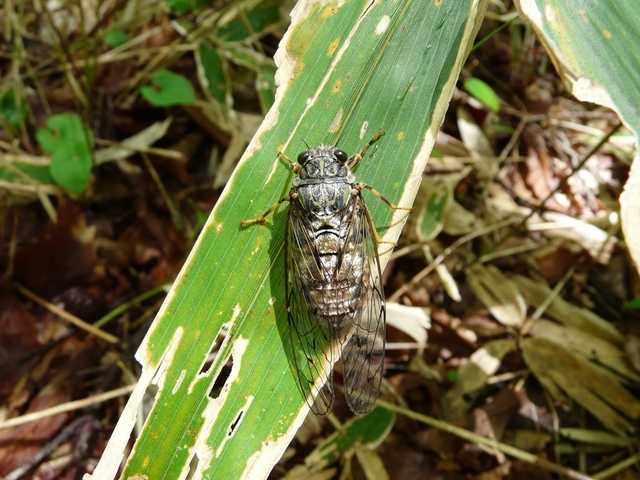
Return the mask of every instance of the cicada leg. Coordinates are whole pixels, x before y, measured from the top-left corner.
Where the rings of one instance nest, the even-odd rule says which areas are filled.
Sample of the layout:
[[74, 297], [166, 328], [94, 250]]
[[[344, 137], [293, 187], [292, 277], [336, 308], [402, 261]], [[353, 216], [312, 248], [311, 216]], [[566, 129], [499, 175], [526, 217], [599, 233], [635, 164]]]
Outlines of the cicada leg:
[[[400, 207], [393, 203], [372, 187], [364, 183], [360, 182], [357, 185], [359, 191], [365, 189], [369, 190], [372, 194], [385, 203], [393, 210], [413, 211], [413, 208], [409, 207]], [[375, 228], [373, 230], [374, 236], [378, 244], [382, 243], [389, 244], [396, 246], [397, 245], [395, 242], [385, 241], [380, 238]], [[366, 212], [371, 221], [372, 219], [370, 213], [367, 208]]]
[[355, 168], [359, 163], [362, 159], [368, 149], [372, 145], [380, 138], [385, 134], [384, 130], [379, 130], [368, 143], [363, 146], [359, 153], [355, 154], [347, 160], [347, 166], [351, 169]]
[[240, 221], [241, 226], [246, 226], [254, 224], [258, 224], [263, 225], [266, 223], [266, 217], [276, 210], [281, 204], [285, 202], [289, 202], [291, 198], [291, 192], [280, 199], [272, 206], [260, 216], [254, 219]]
[[[280, 199], [271, 207], [261, 215], [257, 218], [248, 220], [244, 220], [240, 222], [241, 226], [246, 226], [254, 224], [258, 224], [263, 225], [266, 223], [266, 217], [277, 209], [282, 203], [290, 201], [293, 194], [293, 192], [291, 192]], [[282, 152], [278, 152], [278, 159], [286, 160], [289, 164], [289, 166], [294, 173], [297, 173], [300, 168], [300, 165], [290, 159]]]

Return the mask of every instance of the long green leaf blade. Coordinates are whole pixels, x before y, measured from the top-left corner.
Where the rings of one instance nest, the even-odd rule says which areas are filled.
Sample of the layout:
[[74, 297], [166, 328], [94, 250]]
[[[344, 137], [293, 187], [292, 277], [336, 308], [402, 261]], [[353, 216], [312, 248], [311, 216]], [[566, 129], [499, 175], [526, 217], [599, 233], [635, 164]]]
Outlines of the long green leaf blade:
[[[142, 474], [154, 479], [183, 479], [197, 454], [196, 478], [264, 478], [271, 471], [309, 410], [297, 383], [284, 303], [284, 247], [285, 204], [270, 217], [267, 226], [240, 227], [240, 221], [256, 217], [290, 190], [292, 175], [277, 159], [278, 150], [293, 158], [309, 144], [335, 144], [352, 154], [381, 127], [387, 134], [370, 150], [356, 172], [357, 179], [373, 186], [393, 202], [410, 206], [461, 66], [482, 17], [486, 2], [456, 1], [443, 2], [403, 1], [391, 2], [301, 2], [292, 13], [293, 22], [277, 54], [279, 89], [273, 106], [234, 173], [137, 356], [144, 367], [143, 376], [124, 413], [114, 437], [128, 438], [135, 408], [154, 374], [160, 387], [154, 406], [125, 469], [124, 478]], [[380, 234], [391, 241], [398, 236], [407, 212], [394, 212], [371, 196], [367, 201]], [[110, 478], [107, 458], [118, 458], [118, 440], [113, 438], [99, 468], [100, 478]], [[211, 393], [217, 377], [230, 360], [231, 372], [220, 391]], [[216, 352], [214, 362], [206, 371], [202, 369], [207, 355]], [[383, 266], [389, 246], [381, 245]]]

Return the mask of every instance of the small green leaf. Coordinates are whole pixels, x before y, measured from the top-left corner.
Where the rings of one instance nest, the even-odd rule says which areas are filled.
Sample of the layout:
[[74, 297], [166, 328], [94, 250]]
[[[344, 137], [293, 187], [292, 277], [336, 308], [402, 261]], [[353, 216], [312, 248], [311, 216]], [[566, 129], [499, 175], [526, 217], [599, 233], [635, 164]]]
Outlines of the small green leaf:
[[191, 10], [193, 6], [191, 0], [167, 0], [167, 4], [172, 11], [176, 13], [181, 14], [185, 13]]
[[477, 78], [469, 78], [464, 83], [465, 90], [472, 96], [488, 107], [494, 112], [499, 112], [500, 108], [500, 99], [493, 89], [483, 81]]
[[640, 309], [640, 298], [635, 298], [627, 303], [624, 307], [625, 310], [630, 309]]
[[219, 39], [228, 42], [238, 42], [244, 40], [253, 34], [262, 32], [271, 25], [275, 24], [280, 20], [279, 3], [272, 0], [268, 0], [262, 2], [252, 11], [245, 16], [242, 16], [236, 20], [220, 28], [216, 35]]
[[516, 130], [512, 127], [507, 125], [501, 124], [497, 124], [492, 127], [494, 132], [497, 133], [503, 133], [509, 135], [513, 135]]
[[25, 164], [14, 162], [14, 168], [9, 169], [4, 166], [0, 166], [0, 179], [9, 182], [20, 184], [27, 184], [31, 185], [35, 184], [50, 185], [55, 183], [51, 177], [49, 166], [44, 166]]
[[105, 40], [108, 45], [112, 47], [117, 47], [125, 43], [127, 39], [125, 33], [121, 30], [112, 30], [105, 35]]
[[229, 107], [227, 104], [227, 91], [230, 89], [229, 80], [225, 73], [225, 69], [223, 64], [224, 60], [218, 53], [216, 49], [203, 44], [198, 46], [198, 54], [196, 58], [204, 76], [200, 82], [207, 84], [202, 86], [207, 89], [215, 100], [217, 100], [224, 111], [228, 111]]
[[75, 194], [80, 195], [84, 190], [92, 167], [91, 146], [93, 140], [91, 132], [86, 130], [81, 120], [77, 115], [68, 113], [51, 116], [47, 121], [47, 128], [39, 129], [36, 134], [37, 141], [46, 152], [53, 154], [50, 170], [51, 176], [56, 183]]
[[[43, 185], [52, 184], [56, 183], [51, 175], [50, 167], [46, 166], [30, 165], [26, 164], [24, 165], [17, 165], [17, 168], [29, 178]], [[20, 178], [13, 174], [12, 178]]]
[[148, 102], [156, 106], [167, 107], [169, 106], [180, 105], [194, 104], [196, 100], [195, 92], [190, 82], [185, 78], [175, 73], [165, 70], [159, 70], [150, 75], [150, 79], [153, 85], [141, 88], [141, 94]]
[[426, 239], [430, 240], [434, 238], [439, 234], [443, 227], [444, 219], [447, 209], [452, 199], [452, 193], [450, 187], [444, 182], [436, 182], [425, 176], [425, 185], [429, 187], [424, 189], [427, 196], [427, 201], [425, 205], [425, 209], [421, 224], [421, 230]]
[[4, 117], [12, 126], [17, 127], [24, 119], [26, 115], [26, 107], [24, 102], [18, 104], [15, 94], [15, 89], [8, 89], [0, 93], [0, 115]]
[[338, 461], [348, 451], [357, 447], [372, 447], [380, 444], [387, 436], [395, 422], [396, 414], [381, 407], [376, 407], [366, 416], [354, 417], [345, 424], [343, 430], [332, 434], [313, 451], [304, 462], [313, 466], [318, 469], [324, 468]]

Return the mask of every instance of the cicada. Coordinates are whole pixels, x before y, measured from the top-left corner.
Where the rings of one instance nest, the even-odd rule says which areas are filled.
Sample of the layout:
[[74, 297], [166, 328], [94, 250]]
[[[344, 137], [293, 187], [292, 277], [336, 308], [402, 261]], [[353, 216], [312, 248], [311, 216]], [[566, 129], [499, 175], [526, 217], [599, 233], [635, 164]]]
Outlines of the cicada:
[[381, 130], [357, 153], [351, 156], [334, 146], [323, 145], [301, 152], [295, 163], [282, 153], [278, 156], [287, 161], [295, 175], [291, 191], [257, 219], [242, 221], [241, 225], [264, 224], [267, 216], [286, 201], [290, 202], [286, 232], [286, 308], [299, 383], [313, 412], [324, 416], [331, 411], [334, 402], [333, 375], [332, 365], [340, 358], [346, 401], [354, 414], [365, 414], [373, 408], [380, 391], [384, 365], [386, 312], [378, 250], [379, 238], [361, 192], [367, 189], [394, 209], [400, 209], [367, 184], [356, 181], [353, 171], [371, 145], [385, 133]]

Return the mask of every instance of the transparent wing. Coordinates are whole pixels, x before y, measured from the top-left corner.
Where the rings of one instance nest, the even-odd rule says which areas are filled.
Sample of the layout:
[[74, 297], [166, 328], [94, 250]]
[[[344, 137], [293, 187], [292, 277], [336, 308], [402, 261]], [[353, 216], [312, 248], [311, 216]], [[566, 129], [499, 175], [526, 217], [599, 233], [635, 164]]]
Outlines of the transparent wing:
[[344, 249], [345, 250], [342, 269], [350, 269], [346, 276], [360, 277], [360, 300], [351, 318], [348, 342], [342, 348], [341, 360], [343, 369], [345, 396], [350, 409], [356, 414], [368, 413], [372, 409], [379, 394], [383, 374], [385, 343], [385, 328], [386, 314], [380, 267], [372, 220], [361, 195], [354, 197], [355, 205]]
[[[287, 231], [287, 311], [295, 362], [300, 386], [312, 410], [319, 415], [326, 415], [331, 409], [334, 401], [332, 361], [341, 357], [346, 399], [351, 410], [357, 414], [370, 412], [378, 396], [382, 380], [385, 344], [385, 308], [377, 246], [371, 219], [361, 195], [350, 196], [349, 202], [342, 215], [339, 267], [337, 271], [327, 272], [322, 270], [322, 264], [314, 238], [314, 232], [299, 203], [295, 200], [290, 203]], [[302, 278], [331, 282], [323, 291], [328, 295], [334, 295], [339, 308], [345, 312], [337, 316], [320, 318], [310, 293], [303, 283]], [[316, 389], [313, 384], [325, 385]]]
[[[300, 387], [312, 411], [318, 415], [324, 416], [331, 411], [334, 400], [332, 377], [333, 356], [337, 349], [331, 345], [332, 335], [330, 329], [320, 323], [310, 307], [309, 294], [302, 283], [301, 278], [321, 278], [322, 274], [316, 246], [311, 236], [312, 229], [297, 201], [290, 202], [286, 240], [286, 270], [287, 274], [286, 291], [287, 312], [290, 334]], [[318, 392], [314, 387], [315, 382], [320, 386]]]

